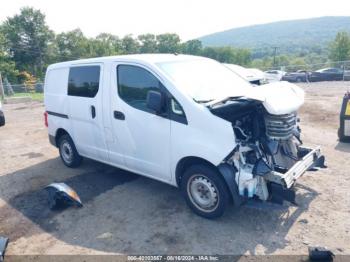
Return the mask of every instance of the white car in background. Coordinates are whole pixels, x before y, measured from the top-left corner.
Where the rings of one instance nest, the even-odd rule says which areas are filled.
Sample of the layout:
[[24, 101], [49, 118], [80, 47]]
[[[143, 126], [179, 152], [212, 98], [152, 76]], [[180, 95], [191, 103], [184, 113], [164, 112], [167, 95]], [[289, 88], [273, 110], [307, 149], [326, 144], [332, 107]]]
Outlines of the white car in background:
[[243, 78], [249, 82], [254, 85], [259, 85], [266, 84], [267, 82], [264, 74], [261, 70], [253, 68], [247, 68], [234, 64], [223, 64], [227, 67], [232, 71]]
[[264, 72], [265, 76], [266, 79], [270, 82], [281, 81], [283, 76], [287, 73], [285, 71], [277, 70], [269, 70]]

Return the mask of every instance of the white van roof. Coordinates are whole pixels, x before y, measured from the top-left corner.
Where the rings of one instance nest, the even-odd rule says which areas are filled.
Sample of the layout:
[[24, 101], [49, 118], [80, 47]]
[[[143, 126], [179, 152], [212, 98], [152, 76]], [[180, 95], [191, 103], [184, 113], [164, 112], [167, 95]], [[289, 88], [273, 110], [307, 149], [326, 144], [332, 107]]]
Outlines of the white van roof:
[[126, 55], [112, 56], [92, 58], [69, 61], [58, 63], [53, 64], [48, 67], [49, 70], [57, 68], [65, 67], [78, 64], [98, 63], [110, 61], [121, 61], [144, 62], [154, 64], [154, 63], [165, 62], [181, 61], [193, 59], [195, 58], [200, 59], [200, 58], [205, 59], [204, 57], [195, 56], [189, 55], [167, 54], [133, 54], [131, 55]]

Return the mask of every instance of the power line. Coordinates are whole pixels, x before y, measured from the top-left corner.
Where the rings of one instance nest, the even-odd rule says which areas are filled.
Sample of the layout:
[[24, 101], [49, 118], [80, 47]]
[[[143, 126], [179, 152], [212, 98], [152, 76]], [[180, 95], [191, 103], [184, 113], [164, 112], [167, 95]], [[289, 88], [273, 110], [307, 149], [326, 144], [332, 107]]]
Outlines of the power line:
[[276, 64], [276, 58], [277, 48], [279, 47], [274, 47], [273, 61], [273, 65], [275, 68]]

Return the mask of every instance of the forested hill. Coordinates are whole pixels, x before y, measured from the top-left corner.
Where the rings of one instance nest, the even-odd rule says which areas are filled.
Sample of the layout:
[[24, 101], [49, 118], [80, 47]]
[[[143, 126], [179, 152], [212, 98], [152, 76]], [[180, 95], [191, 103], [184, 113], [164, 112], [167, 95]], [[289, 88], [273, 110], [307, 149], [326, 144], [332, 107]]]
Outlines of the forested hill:
[[305, 52], [316, 52], [327, 47], [329, 42], [333, 40], [337, 32], [342, 31], [350, 31], [350, 16], [346, 17], [325, 17], [297, 20], [283, 21], [237, 28], [232, 29], [204, 36], [199, 38], [202, 42], [204, 46], [225, 46], [244, 47], [252, 49], [253, 53], [257, 57], [273, 52], [273, 47], [277, 47], [280, 54], [299, 54]]

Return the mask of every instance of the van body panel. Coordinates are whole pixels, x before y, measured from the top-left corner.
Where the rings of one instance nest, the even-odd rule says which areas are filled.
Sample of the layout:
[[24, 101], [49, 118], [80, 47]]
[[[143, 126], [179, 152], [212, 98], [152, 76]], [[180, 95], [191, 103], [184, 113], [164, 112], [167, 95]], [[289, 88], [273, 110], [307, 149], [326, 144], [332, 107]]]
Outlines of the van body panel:
[[[151, 177], [171, 183], [172, 179], [170, 169], [170, 138], [171, 134], [170, 125], [170, 120], [152, 113], [138, 109], [130, 105], [123, 100], [118, 93], [118, 83], [117, 68], [124, 65], [133, 67], [144, 70], [152, 75], [156, 79], [161, 81], [158, 75], [148, 67], [139, 63], [121, 62], [113, 62], [111, 69], [111, 74], [114, 79], [110, 97], [111, 97], [112, 112], [116, 111], [125, 115], [125, 120], [117, 119], [112, 115], [112, 133], [118, 137], [115, 140], [119, 139], [118, 144], [124, 155], [125, 165], [131, 169], [138, 173], [146, 173]], [[112, 158], [115, 153], [115, 149], [110, 152]]]
[[[157, 67], [152, 55], [143, 55], [141, 60], [138, 55], [98, 58], [67, 62], [50, 65], [47, 70], [45, 86], [45, 110], [65, 114], [69, 117], [65, 118], [49, 115], [49, 134], [54, 137], [58, 129], [63, 128], [70, 134], [80, 155], [153, 178], [176, 186], [175, 172], [178, 162], [185, 157], [194, 156], [204, 159], [214, 165], [218, 165], [232, 150], [235, 146], [233, 130], [230, 123], [211, 114], [209, 110], [201, 105], [193, 103], [193, 99], [176, 88], [176, 83], [165, 74]], [[132, 65], [140, 67], [148, 71], [161, 82], [166, 89], [179, 103], [186, 114], [187, 124], [181, 123], [134, 108], [120, 98], [118, 92], [118, 81], [116, 71], [117, 65]], [[85, 66], [97, 65], [101, 66], [99, 89], [95, 97], [89, 98], [67, 95], [69, 68]], [[125, 113], [125, 121], [114, 118], [114, 111]], [[96, 117], [92, 120], [91, 113], [91, 106], [95, 107]], [[172, 59], [174, 55], [164, 55], [163, 60]]]
[[[46, 74], [44, 90], [44, 101], [46, 109], [48, 113], [48, 133], [52, 136], [56, 136], [56, 133], [59, 128], [66, 130], [67, 132], [71, 130], [71, 122], [68, 120], [69, 116], [69, 102], [67, 98], [67, 90], [69, 67], [62, 67], [60, 68], [48, 69]], [[67, 116], [67, 118], [60, 117], [56, 115], [51, 114], [59, 114]]]
[[99, 85], [97, 94], [93, 97], [85, 97], [68, 95], [69, 107], [70, 108], [69, 113], [70, 120], [72, 124], [71, 134], [77, 149], [82, 155], [86, 155], [94, 159], [99, 160], [108, 161], [108, 152], [105, 140], [103, 121], [103, 113], [102, 104], [104, 84], [103, 77], [104, 72], [102, 63], [90, 63], [92, 64], [76, 65], [69, 68], [74, 68], [78, 67], [83, 68], [89, 66], [100, 66]]
[[236, 145], [233, 131], [231, 123], [217, 117], [210, 112], [207, 108], [200, 104], [194, 103], [193, 99], [186, 94], [179, 91], [174, 81], [165, 74], [155, 65], [151, 63], [143, 63], [145, 67], [160, 79], [163, 84], [173, 97], [179, 102], [185, 113], [188, 123], [188, 125], [171, 120], [170, 160], [171, 184], [176, 185], [175, 173], [177, 165], [181, 159], [186, 157], [195, 156], [203, 159], [211, 163], [216, 166], [229, 154]]
[[[171, 165], [172, 175], [175, 176], [176, 167], [180, 160], [186, 157], [193, 157], [193, 156], [201, 158], [213, 164], [214, 166], [218, 166], [225, 157], [235, 148], [236, 144], [234, 140], [234, 133], [231, 124], [214, 116], [210, 113], [200, 109], [197, 112], [193, 111], [187, 115], [190, 125], [186, 125], [173, 121], [171, 123]], [[204, 118], [207, 121], [200, 121]]]

